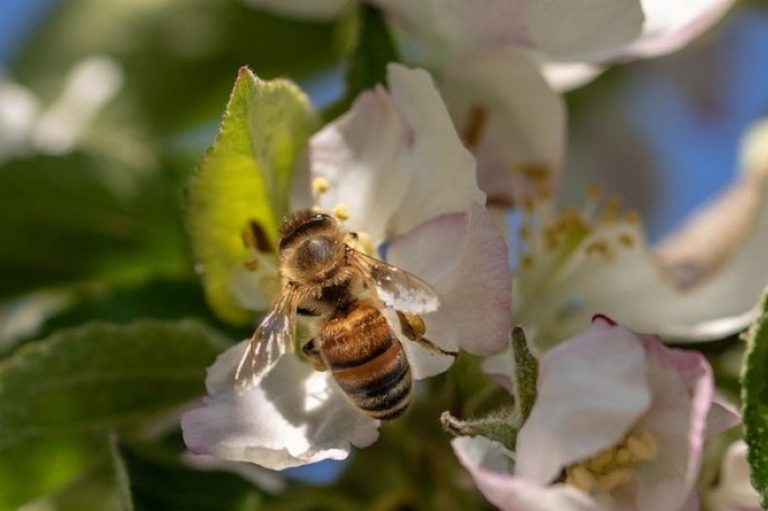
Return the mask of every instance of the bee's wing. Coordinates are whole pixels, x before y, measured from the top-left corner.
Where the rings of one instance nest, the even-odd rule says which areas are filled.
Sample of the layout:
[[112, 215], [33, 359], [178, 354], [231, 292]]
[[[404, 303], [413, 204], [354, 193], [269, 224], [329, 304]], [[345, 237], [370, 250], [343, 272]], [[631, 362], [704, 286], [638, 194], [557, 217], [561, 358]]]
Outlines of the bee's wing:
[[396, 310], [416, 314], [422, 314], [436, 310], [439, 305], [439, 299], [436, 293], [430, 285], [418, 277], [404, 270], [351, 248], [351, 264], [358, 269], [366, 280], [373, 283], [382, 302]]
[[257, 384], [261, 379], [274, 365], [282, 354], [294, 351], [294, 342], [296, 309], [299, 299], [298, 294], [290, 289], [283, 292], [278, 300], [256, 329], [237, 367], [235, 374], [235, 388], [239, 390]]

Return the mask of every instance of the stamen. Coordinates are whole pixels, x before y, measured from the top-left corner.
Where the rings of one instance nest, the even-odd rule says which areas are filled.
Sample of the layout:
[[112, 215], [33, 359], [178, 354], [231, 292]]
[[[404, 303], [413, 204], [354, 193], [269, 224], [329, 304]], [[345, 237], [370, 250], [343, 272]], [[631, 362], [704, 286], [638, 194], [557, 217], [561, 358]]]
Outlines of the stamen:
[[474, 151], [477, 147], [483, 135], [487, 120], [488, 111], [485, 107], [478, 105], [473, 105], [470, 110], [465, 128], [462, 136], [464, 144], [469, 151]]
[[639, 223], [641, 219], [639, 212], [635, 210], [630, 210], [625, 213], [625, 219], [628, 223], [635, 224], [639, 224]]
[[[522, 172], [529, 180], [536, 181], [544, 181], [549, 178], [551, 174], [551, 170], [546, 165], [540, 164], [528, 164], [521, 168]], [[544, 187], [540, 188], [540, 192], [545, 191], [543, 192], [549, 193], [548, 189]]]
[[522, 255], [521, 259], [521, 263], [524, 268], [528, 269], [532, 268], [534, 264], [534, 260], [532, 255], [527, 253]]
[[587, 197], [591, 200], [596, 201], [600, 200], [604, 193], [604, 188], [602, 184], [598, 183], [593, 183], [589, 188], [587, 192]]
[[630, 234], [626, 233], [621, 233], [618, 238], [620, 244], [621, 244], [626, 247], [630, 247], [634, 246], [634, 239]]
[[624, 438], [620, 443], [597, 454], [591, 458], [566, 468], [566, 483], [576, 487], [591, 494], [596, 488], [605, 493], [609, 493], [614, 489], [631, 482], [634, 477], [633, 466], [639, 463], [650, 461], [657, 457], [657, 446], [655, 437], [649, 432], [645, 431], [639, 434], [631, 434]]
[[329, 181], [325, 178], [320, 176], [314, 178], [311, 184], [312, 192], [315, 196], [321, 195], [325, 193], [330, 189], [330, 185]]
[[591, 473], [583, 466], [578, 465], [567, 471], [566, 483], [576, 487], [587, 493], [591, 493], [592, 488], [594, 484], [594, 480]]
[[335, 206], [332, 211], [333, 215], [341, 221], [346, 221], [349, 217], [349, 212], [347, 206], [342, 203]]
[[606, 223], [610, 223], [618, 220], [622, 202], [621, 198], [617, 196], [612, 196], [607, 202], [601, 216], [601, 220]]
[[628, 469], [619, 469], [621, 470], [616, 470], [598, 478], [597, 482], [599, 486], [603, 491], [608, 492], [619, 486], [623, 485], [632, 481], [633, 477], [632, 471]]

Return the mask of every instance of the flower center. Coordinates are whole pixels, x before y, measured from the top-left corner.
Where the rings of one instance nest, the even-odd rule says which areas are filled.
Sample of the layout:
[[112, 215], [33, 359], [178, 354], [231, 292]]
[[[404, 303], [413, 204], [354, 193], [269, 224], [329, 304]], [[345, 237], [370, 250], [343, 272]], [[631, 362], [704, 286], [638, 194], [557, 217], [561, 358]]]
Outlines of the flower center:
[[656, 459], [658, 454], [656, 438], [649, 432], [645, 431], [639, 434], [631, 434], [624, 438], [619, 444], [600, 453], [582, 462], [572, 465], [566, 469], [566, 477], [565, 482], [587, 493], [599, 492], [610, 493], [613, 489], [631, 482], [634, 474], [633, 467], [638, 464]]
[[[322, 209], [317, 204], [319, 198], [331, 189], [331, 184], [326, 178], [320, 176], [313, 178], [311, 185], [311, 191], [316, 203], [313, 209], [317, 210]], [[338, 220], [343, 222], [349, 218], [349, 211], [347, 205], [343, 203], [339, 203], [332, 208], [331, 212]]]
[[[552, 198], [546, 193], [527, 198], [524, 204], [519, 240], [524, 247], [519, 260], [518, 279], [515, 291], [516, 322], [529, 327], [537, 338], [536, 342], [543, 348], [548, 342], [560, 339], [565, 332], [552, 332], [553, 325], [566, 325], [581, 312], [586, 297], [582, 295], [584, 279], [589, 277], [599, 265], [613, 264], [629, 249], [640, 244], [637, 213], [621, 213], [621, 202], [618, 197], [604, 198], [600, 189], [595, 187], [588, 193], [588, 199], [582, 208], [558, 211]], [[551, 329], [545, 333], [541, 329]]]

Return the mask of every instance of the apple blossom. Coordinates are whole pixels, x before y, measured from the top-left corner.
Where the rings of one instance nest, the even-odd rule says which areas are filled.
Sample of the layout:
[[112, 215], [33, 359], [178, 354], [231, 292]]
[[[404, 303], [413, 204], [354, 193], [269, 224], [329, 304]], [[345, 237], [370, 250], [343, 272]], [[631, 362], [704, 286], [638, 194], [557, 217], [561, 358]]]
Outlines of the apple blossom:
[[544, 355], [539, 365], [538, 399], [516, 438], [516, 445], [504, 445], [483, 436], [455, 438], [452, 443], [459, 460], [470, 473], [481, 491], [494, 505], [504, 510], [600, 510], [677, 511], [689, 504], [701, 460], [701, 451], [706, 436], [716, 434], [739, 421], [738, 416], [727, 406], [715, 401], [711, 369], [701, 354], [665, 348], [656, 337], [635, 334], [603, 317], [597, 317], [588, 329], [557, 346]]
[[[374, 255], [386, 247], [386, 260], [425, 279], [434, 287], [442, 303], [437, 311], [423, 315], [429, 337], [444, 350], [456, 351], [460, 348], [485, 356], [500, 350], [509, 339], [510, 274], [505, 243], [482, 206], [485, 197], [476, 184], [473, 157], [464, 149], [428, 73], [391, 64], [388, 70], [389, 93], [380, 88], [363, 93], [348, 112], [311, 137], [308, 154], [308, 175], [303, 176], [307, 189], [295, 196], [293, 204], [302, 204], [311, 189], [318, 207], [335, 213]], [[278, 469], [331, 458], [345, 458], [352, 445], [363, 447], [376, 440], [378, 423], [349, 403], [330, 374], [316, 371], [293, 355], [283, 356], [258, 385], [238, 393], [232, 387], [234, 368], [246, 345], [242, 343], [223, 353], [209, 370], [206, 384], [209, 395], [202, 406], [187, 413], [182, 420], [185, 440], [191, 451]], [[255, 271], [237, 273], [232, 289], [243, 305], [262, 311], [272, 298], [261, 287], [265, 281], [277, 279], [274, 264], [259, 264]], [[414, 379], [421, 379], [447, 370], [454, 358], [436, 354], [404, 339], [404, 346]], [[261, 254], [263, 261], [275, 257]]]
[[[756, 126], [745, 139], [742, 154], [742, 171], [736, 183], [711, 205], [695, 215], [690, 222], [655, 249], [648, 246], [636, 215], [621, 213], [616, 199], [608, 199], [600, 209], [601, 197], [595, 192], [581, 210], [559, 211], [550, 197], [545, 195], [530, 199], [524, 209], [521, 238], [525, 248], [516, 272], [513, 305], [513, 321], [525, 327], [536, 348], [544, 350], [584, 328], [595, 313], [604, 312], [636, 331], [654, 331], [667, 338], [679, 341], [717, 339], [743, 329], [757, 312], [756, 304], [768, 280], [768, 227], [768, 156], [765, 152], [768, 123]], [[493, 366], [509, 357], [500, 355], [486, 362], [488, 372], [499, 373]]]
[[89, 56], [74, 64], [65, 79], [62, 91], [52, 104], [43, 109], [38, 98], [26, 88], [0, 75], [0, 161], [18, 155], [34, 152], [57, 155], [71, 151], [80, 141], [98, 113], [120, 90], [124, 80], [122, 68], [113, 59], [103, 56]]

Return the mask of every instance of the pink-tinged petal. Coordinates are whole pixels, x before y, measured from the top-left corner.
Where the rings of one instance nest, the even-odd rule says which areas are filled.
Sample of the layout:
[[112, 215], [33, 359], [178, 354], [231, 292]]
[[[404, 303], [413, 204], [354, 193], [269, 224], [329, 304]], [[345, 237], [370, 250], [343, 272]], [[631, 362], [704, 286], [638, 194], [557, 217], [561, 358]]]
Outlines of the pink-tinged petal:
[[620, 51], [620, 59], [657, 56], [673, 52], [688, 44], [719, 21], [734, 3], [734, 0], [642, 0], [642, 5], [646, 18], [641, 36]]
[[683, 505], [678, 511], [700, 511], [701, 507], [701, 500], [700, 496], [696, 493], [692, 493]]
[[389, 64], [388, 69], [388, 80], [391, 98], [405, 120], [408, 130], [406, 146], [403, 151], [401, 162], [407, 173], [411, 176], [407, 191], [389, 226], [391, 235], [402, 234], [422, 223], [443, 214], [466, 211], [474, 204], [484, 204], [485, 196], [478, 187], [473, 156], [463, 147], [444, 104], [429, 74], [423, 70], [407, 68], [398, 64]]
[[[544, 264], [549, 253], [543, 244], [532, 252], [532, 268], [522, 268], [516, 284], [516, 322], [534, 329], [538, 346], [552, 345], [585, 327], [594, 313], [603, 312], [635, 331], [654, 332], [666, 338], [680, 341], [716, 339], [729, 335], [747, 326], [758, 312], [757, 303], [768, 281], [768, 177], [768, 157], [766, 163], [747, 167], [737, 183], [709, 208], [700, 213], [672, 239], [664, 243], [657, 253], [652, 252], [639, 225], [630, 221], [618, 220], [600, 224], [573, 249], [567, 260], [550, 276]], [[547, 293], [535, 294], [531, 292], [542, 278], [546, 278]]]
[[427, 328], [426, 336], [444, 349], [454, 351], [460, 347], [474, 354], [488, 355], [502, 350], [509, 342], [510, 328], [511, 274], [508, 263], [508, 251], [502, 236], [494, 226], [487, 211], [476, 204], [468, 213], [444, 215], [422, 225], [400, 237], [393, 239], [387, 254], [388, 261], [416, 274], [431, 284], [437, 292], [441, 302], [437, 311], [424, 315]]
[[604, 72], [603, 67], [588, 63], [578, 62], [569, 63], [549, 62], [543, 62], [540, 68], [542, 74], [553, 90], [557, 92], [566, 92], [585, 85]]
[[708, 437], [714, 437], [729, 429], [738, 425], [741, 423], [741, 416], [738, 408], [715, 390], [710, 410], [707, 417], [706, 433]]
[[651, 404], [651, 395], [646, 373], [646, 357], [638, 336], [623, 328], [598, 319], [587, 330], [552, 349], [541, 359], [537, 400], [527, 421], [521, 429], [517, 443], [517, 475], [545, 485], [554, 480], [563, 468], [577, 461], [582, 460], [618, 443], [630, 428]]
[[287, 483], [285, 479], [277, 472], [249, 463], [224, 460], [214, 456], [208, 455], [197, 455], [190, 452], [184, 452], [181, 457], [181, 461], [185, 464], [196, 470], [203, 471], [221, 471], [230, 472], [238, 475], [258, 488], [272, 494], [280, 493], [286, 489]]
[[743, 440], [732, 443], [728, 449], [723, 459], [718, 486], [705, 497], [710, 511], [761, 511], [759, 495], [750, 482], [750, 468], [747, 459], [747, 447]]
[[563, 99], [551, 90], [535, 65], [523, 51], [510, 47], [471, 51], [452, 61], [441, 69], [439, 85], [447, 106], [466, 146], [472, 151], [477, 161], [479, 187], [489, 196], [489, 203], [507, 205], [521, 202], [522, 198], [544, 188], [552, 190], [558, 181], [565, 143], [565, 109]]
[[352, 4], [352, 0], [245, 0], [245, 3], [259, 9], [269, 10], [279, 14], [311, 20], [321, 21], [334, 19], [340, 15], [346, 8]]
[[638, 509], [678, 509], [684, 505], [694, 486], [700, 467], [703, 444], [706, 436], [707, 419], [714, 394], [714, 383], [711, 368], [701, 353], [667, 348], [656, 337], [644, 336], [643, 341], [647, 355], [647, 378], [653, 396], [651, 406], [632, 428], [636, 433], [649, 432], [656, 438], [658, 457], [651, 462], [636, 465], [636, 494], [633, 499], [637, 504]]
[[493, 380], [512, 394], [514, 385], [513, 375], [514, 367], [514, 358], [511, 343], [505, 349], [498, 353], [485, 358], [481, 364], [481, 370]]
[[658, 252], [661, 263], [669, 270], [680, 284], [686, 286], [681, 296], [686, 315], [697, 321], [688, 330], [681, 332], [685, 337], [714, 338], [723, 336], [745, 327], [757, 313], [757, 303], [768, 281], [768, 172], [768, 121], [762, 121], [750, 130], [744, 140], [742, 148], [742, 171], [736, 182], [711, 204], [693, 216], [681, 230], [663, 243]]
[[227, 460], [252, 462], [272, 469], [281, 469], [328, 459], [345, 459], [353, 445], [363, 447], [369, 445], [377, 439], [379, 422], [370, 418], [349, 404], [328, 373], [315, 371], [292, 355], [284, 356], [257, 386], [238, 392], [233, 389], [233, 375], [236, 364], [246, 347], [245, 341], [223, 353], [209, 370], [206, 383], [210, 396], [204, 399], [203, 405], [188, 412], [181, 418], [185, 444], [193, 453], [214, 455]]
[[512, 475], [514, 464], [514, 453], [506, 449], [500, 444], [483, 437], [459, 437], [452, 440], [451, 444], [459, 461], [470, 474], [478, 488], [488, 501], [503, 511], [597, 511], [605, 509], [586, 494], [572, 487], [564, 485], [548, 486]]
[[591, 55], [628, 43], [640, 34], [644, 18], [639, 0], [555, 0], [543, 1], [521, 0], [420, 0], [367, 0], [388, 12], [392, 21], [424, 48], [431, 59], [441, 60], [468, 49], [484, 47], [512, 46], [533, 49], [554, 59], [567, 60], [581, 60]]
[[408, 129], [398, 108], [383, 89], [377, 88], [359, 95], [350, 111], [325, 127], [311, 138], [309, 151], [310, 167], [310, 178], [324, 178], [329, 186], [327, 191], [319, 195], [318, 204], [330, 212], [338, 205], [345, 206], [349, 217], [344, 226], [352, 231], [367, 232], [376, 246], [384, 240], [389, 221], [399, 208], [412, 180], [411, 169], [402, 163], [403, 153], [408, 150]]

